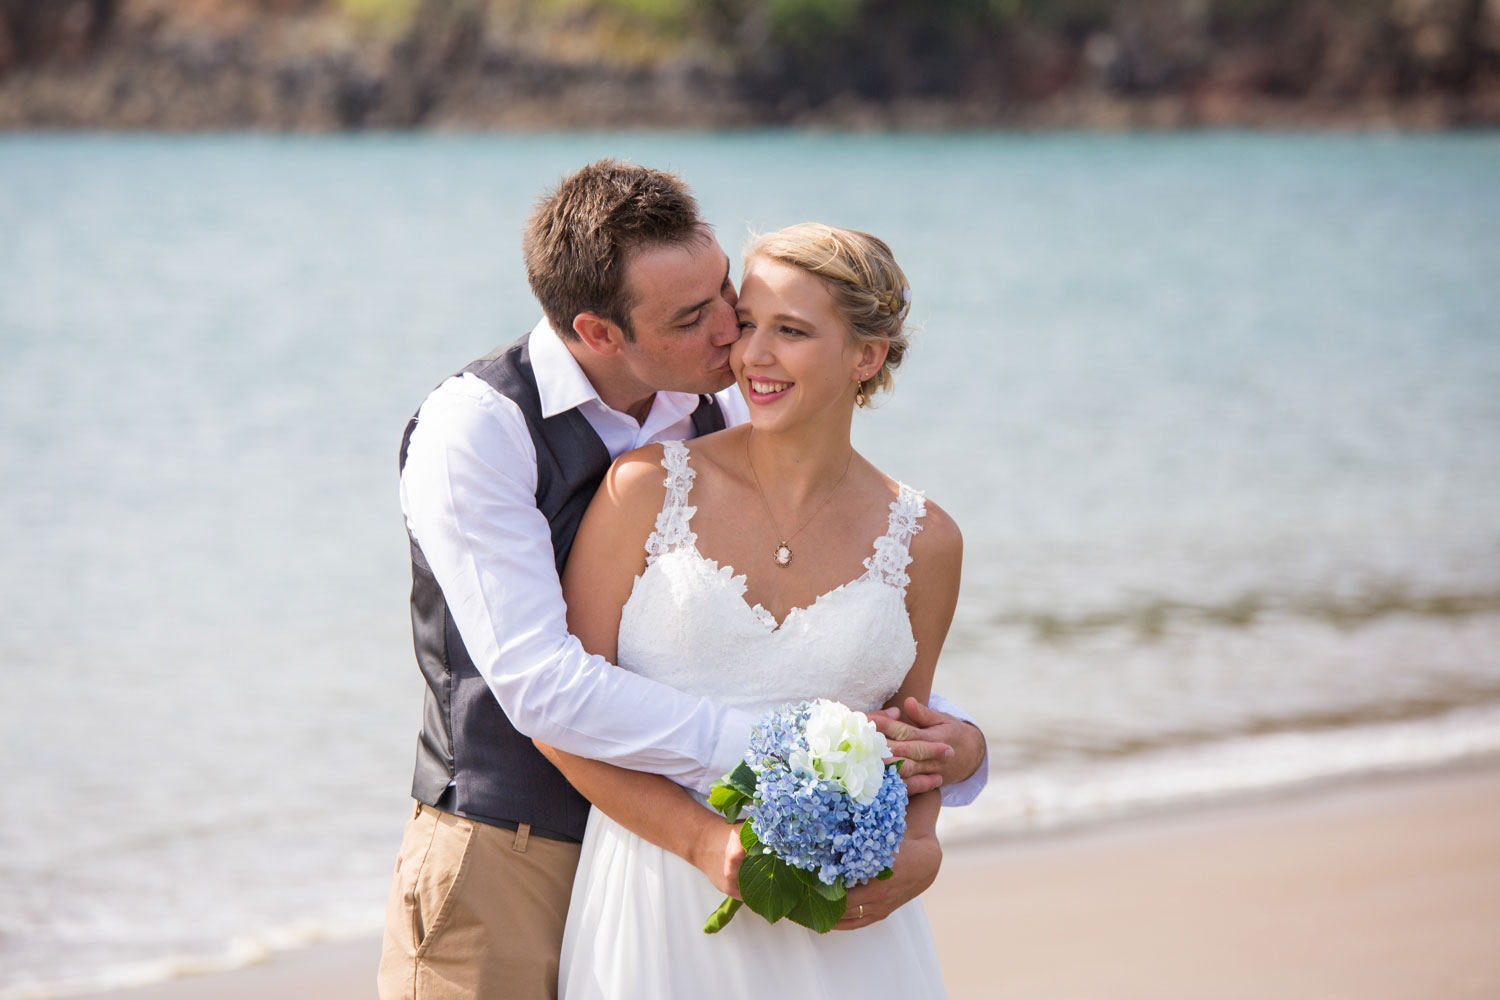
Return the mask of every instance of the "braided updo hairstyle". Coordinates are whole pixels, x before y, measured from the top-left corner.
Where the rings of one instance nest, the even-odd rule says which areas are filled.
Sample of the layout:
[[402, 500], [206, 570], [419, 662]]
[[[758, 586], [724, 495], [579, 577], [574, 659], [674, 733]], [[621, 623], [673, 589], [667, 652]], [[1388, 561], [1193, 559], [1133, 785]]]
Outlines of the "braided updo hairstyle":
[[758, 258], [788, 264], [820, 277], [832, 294], [834, 305], [857, 341], [889, 345], [885, 363], [859, 386], [866, 396], [876, 390], [889, 390], [894, 382], [892, 371], [899, 366], [909, 343], [904, 328], [911, 297], [909, 285], [888, 244], [865, 232], [812, 223], [802, 223], [756, 238], [745, 253], [746, 262]]

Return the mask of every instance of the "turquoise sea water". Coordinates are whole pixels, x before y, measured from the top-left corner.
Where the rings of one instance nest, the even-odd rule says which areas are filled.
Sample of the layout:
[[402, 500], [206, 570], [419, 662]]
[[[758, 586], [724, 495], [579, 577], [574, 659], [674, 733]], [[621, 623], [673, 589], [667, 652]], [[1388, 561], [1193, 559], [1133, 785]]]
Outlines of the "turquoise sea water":
[[937, 684], [979, 716], [991, 738], [993, 779], [981, 804], [944, 817], [950, 837], [1022, 830], [1324, 776], [1423, 765], [1500, 747], [1500, 136], [1051, 135], [867, 136], [755, 133], [727, 135], [576, 134], [515, 137], [0, 137], [0, 621], [0, 740], [9, 768], [0, 849], [0, 997], [42, 996], [241, 963], [275, 948], [377, 928], [403, 817], [421, 692], [409, 649], [406, 548], [396, 499], [395, 451], [403, 421], [441, 377], [535, 322], [519, 263], [518, 230], [535, 197], [562, 173], [603, 154], [682, 170], [733, 257], [747, 234], [810, 218], [871, 230], [890, 241], [913, 281], [918, 332], [894, 396], [857, 422], [857, 444], [889, 472], [925, 490], [957, 518], [967, 538], [964, 590]]

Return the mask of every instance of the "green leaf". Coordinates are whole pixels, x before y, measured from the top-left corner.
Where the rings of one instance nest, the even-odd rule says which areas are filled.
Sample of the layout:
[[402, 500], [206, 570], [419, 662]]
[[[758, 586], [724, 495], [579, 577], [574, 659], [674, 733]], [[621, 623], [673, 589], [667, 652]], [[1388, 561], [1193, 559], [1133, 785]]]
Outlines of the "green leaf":
[[793, 871], [801, 882], [811, 890], [826, 899], [832, 901], [843, 898], [847, 895], [847, 891], [841, 882], [831, 885], [823, 883], [816, 873], [803, 869], [794, 867]]
[[764, 854], [765, 850], [758, 837], [753, 827], [753, 820], [747, 820], [740, 829], [739, 838], [749, 857]]
[[716, 784], [710, 792], [709, 801], [710, 806], [725, 816], [729, 822], [737, 821], [745, 804], [753, 800], [746, 796], [739, 790], [730, 786], [722, 784]]
[[704, 932], [708, 934], [715, 934], [724, 927], [743, 904], [740, 900], [730, 897], [726, 897], [722, 904], [710, 915], [703, 928]]
[[899, 758], [894, 761], [893, 766], [899, 774], [902, 764], [905, 763], [905, 759]]
[[876, 880], [884, 881], [890, 879], [893, 875], [893, 869], [888, 867], [881, 872], [876, 876]]
[[847, 906], [847, 895], [842, 895], [836, 900], [829, 900], [816, 893], [807, 893], [793, 910], [787, 915], [790, 920], [807, 927], [821, 934], [828, 933], [843, 916]]
[[746, 858], [739, 869], [738, 884], [746, 906], [773, 924], [787, 915], [809, 894], [792, 872], [791, 866], [769, 853]]
[[745, 795], [747, 798], [754, 799], [756, 795], [758, 779], [754, 771], [742, 760], [737, 767], [722, 779], [722, 783], [726, 784]]

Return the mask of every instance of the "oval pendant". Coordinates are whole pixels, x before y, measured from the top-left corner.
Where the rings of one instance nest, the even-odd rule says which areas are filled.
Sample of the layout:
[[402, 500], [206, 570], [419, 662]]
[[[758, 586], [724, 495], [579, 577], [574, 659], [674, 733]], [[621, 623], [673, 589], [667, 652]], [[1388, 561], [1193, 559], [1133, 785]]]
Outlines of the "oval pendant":
[[783, 542], [775, 551], [773, 556], [774, 560], [778, 566], [784, 568], [789, 565], [792, 557], [792, 553], [789, 547]]

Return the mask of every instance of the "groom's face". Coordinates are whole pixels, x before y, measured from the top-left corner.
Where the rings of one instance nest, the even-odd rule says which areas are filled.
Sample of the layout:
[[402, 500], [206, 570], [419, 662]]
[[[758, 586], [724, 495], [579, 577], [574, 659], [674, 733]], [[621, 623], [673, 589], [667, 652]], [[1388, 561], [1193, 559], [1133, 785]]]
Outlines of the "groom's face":
[[630, 318], [636, 340], [623, 346], [622, 353], [635, 378], [651, 389], [709, 394], [728, 387], [735, 380], [729, 366], [729, 348], [738, 337], [735, 288], [729, 277], [729, 260], [709, 229], [703, 227], [702, 238], [683, 245], [657, 245], [636, 250], [627, 258], [626, 283], [634, 303]]

